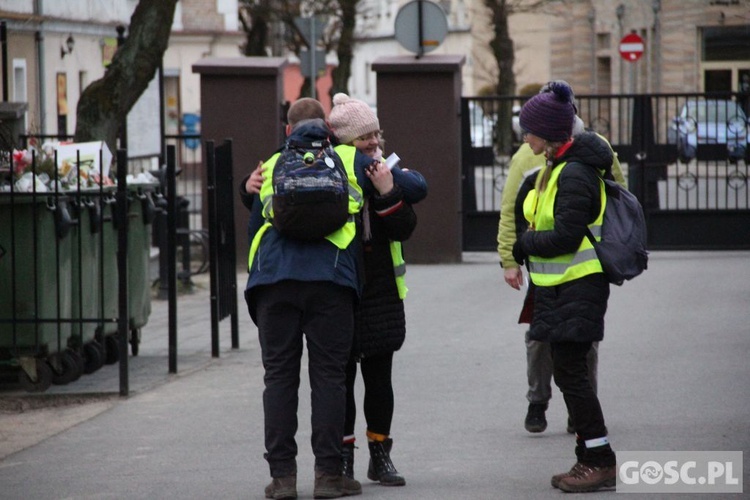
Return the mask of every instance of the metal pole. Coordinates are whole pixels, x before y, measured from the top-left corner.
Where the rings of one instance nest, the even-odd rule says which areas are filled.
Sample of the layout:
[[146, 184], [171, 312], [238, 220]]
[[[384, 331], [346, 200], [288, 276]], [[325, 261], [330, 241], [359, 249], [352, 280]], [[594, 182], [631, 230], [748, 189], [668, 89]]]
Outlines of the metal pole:
[[416, 58], [419, 59], [424, 55], [424, 48], [423, 44], [424, 40], [423, 25], [423, 0], [418, 0], [418, 35], [419, 39], [418, 50]]
[[[121, 123], [120, 128], [120, 148], [124, 150], [128, 149], [127, 148], [127, 116], [124, 116]], [[117, 38], [117, 44], [118, 50], [125, 42], [125, 35], [124, 37], [125, 27], [122, 25], [117, 25], [116, 30], [118, 35]]]
[[311, 85], [311, 96], [314, 100], [316, 97], [316, 84], [317, 80], [316, 69], [316, 39], [317, 41], [315, 30], [315, 18], [316, 17], [312, 16], [309, 18], [310, 22], [310, 44], [309, 48], [310, 54], [310, 61], [311, 67], [310, 71]]
[[[619, 34], [620, 41], [623, 37], [623, 19], [625, 10], [625, 6], [621, 3], [616, 9], [616, 15], [618, 20]], [[623, 64], [623, 60], [621, 56], [619, 59], [619, 78], [620, 94], [624, 94], [624, 87]]]
[[169, 373], [177, 373], [177, 305], [176, 282], [176, 169], [176, 159], [175, 146], [171, 145], [167, 147], [166, 179], [167, 183], [167, 228], [168, 276], [168, 319], [169, 329], [168, 333], [169, 341]]
[[165, 127], [165, 105], [164, 74], [163, 57], [159, 64], [158, 73], [159, 97], [160, 115], [159, 119], [160, 127], [160, 151], [159, 168], [164, 164], [166, 158], [165, 154], [166, 144], [165, 138], [166, 132]]
[[0, 24], [0, 43], [2, 47], [2, 74], [3, 72], [2, 84], [3, 102], [8, 102], [9, 100], [8, 66], [7, 37], [6, 21], [2, 21]]
[[118, 148], [117, 155], [117, 185], [115, 209], [118, 233], [117, 261], [118, 273], [118, 325], [120, 396], [127, 396], [129, 392], [128, 347], [129, 322], [127, 249], [128, 245], [128, 202], [126, 181], [127, 175], [127, 151]]
[[217, 234], [219, 230], [216, 214], [216, 162], [214, 141], [205, 141], [207, 186], [209, 229], [209, 261], [210, 283], [210, 305], [211, 327], [211, 339], [212, 357], [219, 357], [220, 352], [219, 347], [219, 306], [218, 297], [219, 293], [218, 286], [219, 277], [218, 262], [218, 238]]

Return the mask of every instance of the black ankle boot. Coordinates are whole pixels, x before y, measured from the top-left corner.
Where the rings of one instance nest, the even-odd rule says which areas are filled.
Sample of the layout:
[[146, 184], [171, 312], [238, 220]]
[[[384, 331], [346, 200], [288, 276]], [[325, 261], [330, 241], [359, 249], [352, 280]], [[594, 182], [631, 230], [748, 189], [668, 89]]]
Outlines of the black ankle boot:
[[354, 443], [343, 443], [341, 451], [342, 463], [342, 474], [350, 479], [354, 479], [353, 467], [354, 465]]
[[370, 459], [367, 476], [369, 480], [380, 482], [380, 484], [388, 486], [401, 486], [405, 485], [405, 478], [399, 474], [390, 458], [390, 452], [392, 448], [393, 441], [389, 438], [382, 442], [369, 442]]

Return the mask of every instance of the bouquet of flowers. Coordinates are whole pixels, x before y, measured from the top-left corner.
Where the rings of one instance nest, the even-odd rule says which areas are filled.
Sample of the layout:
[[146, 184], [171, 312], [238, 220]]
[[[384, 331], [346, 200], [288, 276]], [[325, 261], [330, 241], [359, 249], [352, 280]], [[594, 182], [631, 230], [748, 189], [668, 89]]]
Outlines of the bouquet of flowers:
[[[21, 150], [14, 149], [10, 159], [12, 174], [13, 189], [17, 192], [39, 192], [73, 190], [98, 186], [102, 184], [106, 186], [115, 184], [107, 175], [103, 176], [99, 170], [98, 155], [94, 154], [89, 151], [93, 146], [107, 148], [103, 143], [85, 143], [79, 144], [50, 141], [40, 144], [33, 137], [29, 142], [29, 148]], [[10, 191], [10, 185], [2, 185], [0, 191]], [[111, 161], [111, 155], [107, 149], [103, 157]], [[77, 153], [78, 147], [85, 148], [86, 154]]]

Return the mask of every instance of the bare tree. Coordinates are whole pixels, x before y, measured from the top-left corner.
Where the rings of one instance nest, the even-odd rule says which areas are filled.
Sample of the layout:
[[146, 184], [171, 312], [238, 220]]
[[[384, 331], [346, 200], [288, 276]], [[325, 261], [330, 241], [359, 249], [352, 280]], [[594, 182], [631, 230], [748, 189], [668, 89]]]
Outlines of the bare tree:
[[340, 9], [339, 16], [337, 20], [338, 26], [337, 32], [339, 33], [336, 49], [339, 63], [332, 73], [332, 87], [330, 93], [331, 97], [339, 92], [343, 92], [348, 93], [348, 81], [351, 75], [353, 55], [357, 8], [361, 0], [339, 0]]
[[[485, 0], [485, 5], [490, 9], [494, 36], [490, 42], [490, 46], [498, 67], [498, 79], [495, 89], [497, 95], [506, 96], [511, 96], [515, 94], [515, 75], [513, 71], [513, 66], [515, 59], [513, 41], [510, 36], [508, 24], [509, 6], [507, 0]], [[511, 152], [513, 140], [511, 126], [503, 126], [497, 129], [495, 138], [497, 152]], [[512, 119], [512, 102], [508, 100], [503, 100], [498, 103], [496, 123], [501, 124], [510, 124]]]
[[[514, 70], [515, 56], [515, 47], [509, 31], [509, 18], [511, 14], [523, 12], [542, 12], [555, 4], [564, 3], [566, 0], [484, 0], [484, 4], [490, 10], [492, 27], [494, 36], [490, 42], [490, 48], [498, 67], [498, 78], [494, 86], [495, 94], [502, 96], [512, 96], [516, 94], [516, 82]], [[508, 126], [498, 128], [496, 139], [497, 151], [506, 152], [512, 149], [512, 129]], [[502, 100], [499, 104], [498, 110], [497, 123], [510, 124], [512, 115], [512, 100]]]
[[490, 47], [498, 66], [498, 80], [496, 86], [496, 93], [499, 95], [513, 95], [515, 92], [515, 76], [513, 72], [513, 65], [515, 61], [514, 48], [514, 43], [510, 36], [508, 23], [509, 11], [513, 6], [512, 2], [509, 3], [505, 0], [485, 0], [485, 5], [490, 9], [493, 28], [494, 36], [490, 43]]
[[74, 141], [81, 142], [96, 140], [104, 140], [113, 152], [116, 147], [116, 141], [119, 129], [131, 109], [153, 78], [167, 48], [177, 0], [140, 0], [131, 18], [128, 36], [123, 45], [119, 47], [103, 77], [89, 85], [83, 92], [77, 106], [77, 122]]
[[271, 26], [274, 20], [273, 4], [271, 0], [240, 0], [238, 5], [239, 9], [239, 19], [246, 34], [246, 41], [242, 48], [243, 54], [247, 56], [267, 56], [270, 43]]
[[[348, 92], [348, 82], [351, 72], [357, 15], [358, 10], [361, 6], [361, 0], [317, 0], [313, 1], [285, 0], [239, 0], [240, 19], [248, 38], [242, 50], [245, 55], [263, 56], [273, 52], [270, 48], [273, 44], [271, 26], [276, 24], [281, 26], [280, 32], [285, 33], [282, 42], [285, 49], [299, 56], [302, 50], [315, 50], [301, 34], [295, 22], [296, 18], [319, 16], [328, 20], [327, 26], [322, 36], [321, 45], [325, 52], [337, 51], [338, 65], [332, 72], [333, 85], [330, 93]], [[301, 89], [301, 95], [311, 95], [312, 78], [306, 78]]]

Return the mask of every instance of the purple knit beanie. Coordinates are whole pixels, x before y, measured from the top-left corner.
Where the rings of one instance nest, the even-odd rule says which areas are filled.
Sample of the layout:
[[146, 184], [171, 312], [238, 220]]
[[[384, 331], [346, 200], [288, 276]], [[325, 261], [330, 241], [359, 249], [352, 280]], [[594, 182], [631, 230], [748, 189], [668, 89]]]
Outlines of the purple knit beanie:
[[527, 101], [521, 110], [519, 120], [522, 130], [550, 142], [566, 142], [571, 136], [576, 112], [576, 108], [573, 102], [574, 96], [572, 89], [566, 82], [559, 80], [547, 83], [542, 91]]

